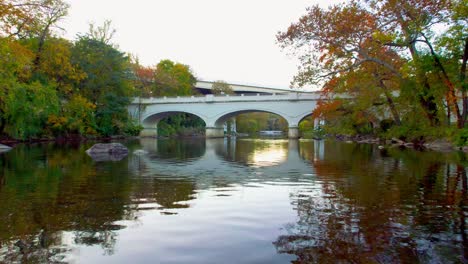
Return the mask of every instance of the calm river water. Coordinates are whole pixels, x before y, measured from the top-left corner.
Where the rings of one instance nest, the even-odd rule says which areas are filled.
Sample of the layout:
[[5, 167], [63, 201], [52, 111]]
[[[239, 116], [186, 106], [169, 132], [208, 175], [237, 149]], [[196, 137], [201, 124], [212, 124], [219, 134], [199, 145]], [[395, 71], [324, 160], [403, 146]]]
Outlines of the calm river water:
[[123, 142], [131, 153], [120, 161], [94, 161], [84, 151], [92, 145], [21, 145], [9, 152], [0, 154], [0, 263], [292, 263], [468, 263], [468, 242], [467, 157], [462, 153], [420, 152], [396, 149], [379, 150], [375, 145], [359, 145], [328, 141], [244, 139], [193, 140], [162, 140], [147, 139]]

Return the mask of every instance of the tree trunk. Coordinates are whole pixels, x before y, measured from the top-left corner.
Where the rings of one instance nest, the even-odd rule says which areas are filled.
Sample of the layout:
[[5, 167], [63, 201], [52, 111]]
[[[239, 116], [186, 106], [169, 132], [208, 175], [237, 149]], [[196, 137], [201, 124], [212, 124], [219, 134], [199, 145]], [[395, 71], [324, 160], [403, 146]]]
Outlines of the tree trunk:
[[462, 64], [460, 70], [460, 79], [462, 95], [463, 104], [462, 115], [462, 122], [463, 128], [465, 125], [467, 120], [468, 112], [468, 98], [467, 94], [468, 84], [464, 82], [466, 82], [467, 61], [468, 61], [468, 38], [465, 39], [465, 44], [464, 51], [462, 59]]
[[392, 115], [396, 125], [399, 126], [401, 125], [401, 120], [399, 114], [397, 110], [390, 92], [384, 83], [380, 78], [379, 82], [379, 86], [383, 91], [385, 96]]
[[[422, 90], [423, 94], [419, 94], [418, 97], [421, 105], [426, 115], [429, 120], [431, 126], [436, 126], [440, 124], [440, 121], [438, 117], [438, 109], [435, 100], [434, 96], [429, 95], [431, 88], [426, 75], [418, 67], [417, 72], [417, 78], [422, 85]], [[414, 61], [418, 61], [419, 60], [417, 52], [414, 44], [410, 44], [409, 47], [410, 53]]]
[[458, 101], [456, 93], [455, 88], [446, 71], [439, 58], [435, 52], [432, 46], [427, 38], [424, 39], [426, 39], [425, 44], [430, 48], [431, 54], [435, 64], [439, 69], [442, 74], [442, 83], [446, 86], [447, 90], [447, 99], [448, 107], [451, 108], [457, 119], [457, 126], [458, 128], [462, 128], [463, 124], [462, 120], [462, 116], [459, 108]]
[[47, 36], [49, 28], [50, 25], [47, 25], [40, 35], [37, 52], [35, 57], [33, 65], [34, 65], [34, 68], [33, 72], [37, 72], [39, 69], [41, 61], [41, 57], [45, 42], [45, 40]]

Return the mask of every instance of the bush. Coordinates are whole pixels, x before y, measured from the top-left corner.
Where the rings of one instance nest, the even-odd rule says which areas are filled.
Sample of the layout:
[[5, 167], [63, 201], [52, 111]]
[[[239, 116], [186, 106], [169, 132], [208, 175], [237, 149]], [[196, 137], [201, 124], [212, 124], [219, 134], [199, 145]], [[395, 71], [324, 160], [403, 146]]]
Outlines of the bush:
[[382, 132], [386, 132], [390, 129], [395, 125], [395, 121], [391, 119], [385, 119], [381, 121], [380, 122], [380, 127], [382, 131]]
[[454, 133], [453, 139], [453, 142], [458, 146], [467, 146], [468, 144], [468, 129], [466, 128], [458, 130]]
[[49, 116], [57, 114], [59, 110], [59, 100], [54, 87], [45, 85], [36, 82], [31, 84], [20, 84], [16, 83], [11, 86], [9, 92], [5, 97], [5, 113], [4, 115], [6, 122], [5, 130], [9, 136], [18, 139], [29, 139], [42, 136], [48, 131], [45, 129]]
[[130, 136], [138, 136], [143, 129], [143, 128], [144, 127], [139, 124], [134, 123], [136, 122], [131, 121], [129, 122], [128, 122], [124, 129], [124, 134]]

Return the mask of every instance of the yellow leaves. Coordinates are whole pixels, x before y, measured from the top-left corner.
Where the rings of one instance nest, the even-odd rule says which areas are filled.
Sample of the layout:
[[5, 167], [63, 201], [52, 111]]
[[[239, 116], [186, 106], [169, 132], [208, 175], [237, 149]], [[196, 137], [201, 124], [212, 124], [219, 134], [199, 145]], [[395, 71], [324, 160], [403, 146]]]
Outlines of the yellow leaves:
[[12, 75], [16, 75], [20, 80], [28, 79], [30, 76], [30, 70], [34, 56], [34, 53], [29, 49], [17, 42], [12, 40], [3, 38], [4, 39], [0, 39], [0, 72], [8, 73]]
[[372, 38], [373, 40], [383, 44], [388, 43], [390, 43], [394, 41], [395, 37], [391, 32], [387, 32], [377, 31], [377, 30], [372, 33]]
[[52, 128], [58, 130], [62, 130], [67, 122], [68, 122], [68, 119], [66, 117], [58, 116], [54, 114], [53, 114], [48, 117], [47, 124]]
[[72, 43], [66, 40], [62, 39], [52, 39], [47, 42], [41, 55], [41, 62], [40, 69], [42, 73], [54, 80], [59, 84], [60, 88], [64, 93], [68, 93], [71, 89], [69, 87], [71, 83], [76, 83], [86, 78], [86, 74], [71, 63], [71, 49]]
[[48, 117], [47, 124], [54, 132], [58, 134], [67, 133], [75, 133], [93, 135], [97, 134], [96, 130], [93, 128], [94, 124], [94, 111], [96, 106], [85, 98], [79, 95], [74, 95], [63, 107], [63, 112], [59, 115], [52, 114]]

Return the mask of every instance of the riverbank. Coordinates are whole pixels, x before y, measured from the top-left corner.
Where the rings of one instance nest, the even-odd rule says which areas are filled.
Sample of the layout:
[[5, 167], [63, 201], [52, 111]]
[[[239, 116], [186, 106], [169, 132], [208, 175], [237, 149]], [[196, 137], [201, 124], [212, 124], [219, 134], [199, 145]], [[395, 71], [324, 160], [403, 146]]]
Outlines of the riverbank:
[[[384, 139], [370, 135], [356, 135], [352, 136], [339, 134], [340, 135], [325, 135], [322, 137], [313, 137], [313, 139], [317, 139], [330, 138], [339, 141], [351, 143], [351, 142], [361, 144], [376, 144], [383, 148], [390, 148], [394, 147], [415, 149], [420, 151], [429, 150], [444, 152], [461, 151], [468, 153], [468, 146], [458, 146], [445, 139], [440, 139], [428, 142], [423, 141], [419, 142], [407, 142], [396, 138], [388, 139]], [[70, 142], [77, 143], [93, 141], [105, 142], [109, 142], [117, 140], [125, 140], [139, 138], [138, 136], [122, 136], [100, 137], [94, 137], [72, 136], [65, 137], [61, 136], [62, 137], [51, 138], [39, 138], [35, 139], [21, 140], [5, 137], [0, 137], [0, 144], [9, 147], [13, 147], [18, 144], [27, 143], [31, 144], [47, 142], [68, 143]], [[161, 139], [167, 139], [176, 138], [180, 139], [197, 138], [204, 138], [204, 135], [196, 134], [198, 135], [184, 136], [159, 136], [154, 138]], [[225, 135], [228, 137], [232, 137], [232, 135]], [[236, 135], [241, 137], [246, 135]]]
[[446, 139], [439, 139], [431, 141], [408, 142], [395, 138], [388, 139], [384, 139], [370, 135], [357, 135], [353, 136], [345, 135], [336, 135], [331, 137], [339, 141], [350, 142], [354, 142], [360, 144], [377, 144], [383, 148], [388, 147], [396, 147], [411, 148], [417, 150], [430, 150], [444, 152], [459, 151], [468, 152], [468, 146], [457, 146], [453, 143]]
[[85, 137], [78, 135], [71, 136], [66, 137], [62, 136], [58, 137], [38, 138], [23, 140], [16, 139], [7, 137], [0, 137], [0, 144], [8, 146], [13, 147], [18, 144], [27, 143], [34, 144], [32, 143], [53, 142], [63, 143], [70, 142], [79, 142], [96, 141], [109, 142], [113, 140], [121, 140], [126, 139], [135, 138], [135, 136], [122, 136], [100, 137]]

